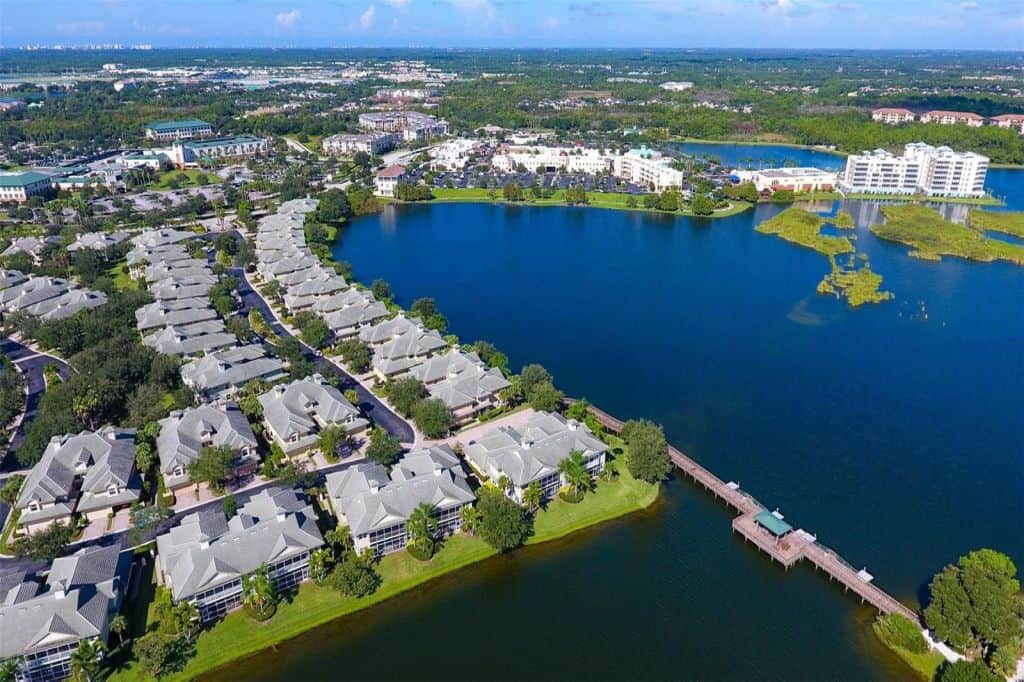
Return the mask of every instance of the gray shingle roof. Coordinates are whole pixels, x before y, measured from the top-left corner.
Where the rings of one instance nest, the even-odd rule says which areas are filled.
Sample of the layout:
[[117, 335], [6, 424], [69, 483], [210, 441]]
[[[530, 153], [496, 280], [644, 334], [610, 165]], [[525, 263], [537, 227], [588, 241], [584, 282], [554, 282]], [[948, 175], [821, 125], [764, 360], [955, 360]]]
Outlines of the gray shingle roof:
[[33, 277], [20, 284], [0, 291], [0, 307], [8, 311], [19, 311], [40, 302], [63, 295], [70, 290], [71, 284], [68, 280], [50, 277]]
[[29, 279], [23, 273], [17, 270], [10, 270], [0, 269], [0, 291], [22, 283]]
[[66, 248], [70, 252], [89, 249], [94, 250], [103, 250], [116, 245], [128, 238], [128, 233], [123, 231], [107, 232], [95, 232], [79, 234], [74, 242]]
[[25, 253], [34, 257], [41, 255], [46, 247], [52, 245], [59, 245], [61, 241], [59, 237], [47, 237], [41, 238], [33, 236], [13, 238], [10, 244], [0, 255], [4, 257], [14, 255], [20, 253]]
[[420, 327], [415, 327], [398, 334], [390, 340], [374, 348], [372, 363], [374, 369], [386, 375], [393, 375], [413, 367], [424, 361], [423, 356], [445, 347], [445, 342], [438, 332]]
[[135, 246], [139, 246], [145, 248], [150, 248], [163, 246], [179, 243], [197, 236], [195, 233], [167, 228], [144, 231], [133, 237], [132, 241]]
[[359, 410], [350, 403], [337, 388], [327, 383], [320, 374], [311, 377], [275, 386], [258, 398], [263, 408], [263, 418], [272, 430], [283, 442], [282, 447], [288, 452], [307, 448], [315, 445], [322, 427], [334, 425], [342, 426], [349, 431], [360, 430], [369, 424], [360, 415]]
[[86, 290], [73, 289], [64, 294], [41, 302], [28, 307], [26, 311], [44, 320], [50, 320], [63, 319], [70, 316], [83, 309], [92, 309], [105, 304], [108, 300], [105, 293]]
[[238, 451], [248, 448], [255, 448], [257, 443], [249, 422], [235, 403], [230, 402], [222, 404], [207, 404], [181, 411], [175, 411], [160, 422], [161, 429], [157, 441], [157, 449], [160, 462], [160, 472], [170, 477], [178, 466], [187, 471], [189, 465], [197, 458], [203, 446], [208, 444], [217, 447], [226, 446]]
[[497, 427], [489, 431], [478, 441], [469, 443], [465, 448], [465, 455], [481, 472], [498, 477], [505, 474], [518, 486], [523, 486], [548, 474], [556, 472], [561, 461], [567, 458], [573, 450], [581, 451], [585, 459], [607, 450], [607, 446], [595, 437], [585, 425], [553, 413], [537, 412], [519, 429], [509, 426]]
[[261, 346], [253, 345], [245, 345], [208, 354], [183, 366], [180, 370], [185, 383], [196, 390], [207, 392], [215, 392], [232, 386], [237, 387], [257, 378], [268, 379], [284, 376], [284, 363], [280, 359], [268, 357]]
[[146, 305], [135, 311], [138, 329], [144, 333], [148, 330], [174, 325], [183, 326], [217, 318], [217, 314], [209, 305], [209, 301], [204, 297], [193, 297], [195, 298], [158, 301]]
[[326, 487], [336, 511], [345, 521], [354, 537], [407, 521], [418, 505], [425, 504], [443, 510], [468, 504], [476, 499], [469, 487], [457, 458], [445, 444], [426, 451], [417, 451], [410, 453], [397, 463], [389, 480], [381, 465], [366, 463], [327, 475]]
[[268, 488], [256, 494], [238, 510], [238, 515], [225, 523], [223, 512], [216, 509], [186, 516], [180, 525], [157, 538], [158, 558], [175, 600], [181, 600], [254, 571], [262, 565], [275, 563], [322, 546], [323, 540], [315, 522], [315, 513], [304, 501], [298, 492], [292, 489]]

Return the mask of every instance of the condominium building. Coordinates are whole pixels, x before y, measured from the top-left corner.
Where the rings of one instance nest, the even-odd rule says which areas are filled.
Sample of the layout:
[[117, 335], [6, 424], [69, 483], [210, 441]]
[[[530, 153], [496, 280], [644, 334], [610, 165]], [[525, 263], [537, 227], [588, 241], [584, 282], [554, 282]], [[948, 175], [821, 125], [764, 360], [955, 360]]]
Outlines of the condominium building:
[[984, 197], [984, 183], [988, 167], [988, 158], [972, 152], [956, 152], [947, 147], [934, 147], [921, 142], [906, 145], [903, 156], [896, 156], [885, 150], [879, 149], [848, 157], [847, 164], [840, 181], [840, 187], [844, 192], [902, 195], [924, 194], [930, 196], [957, 197]]
[[984, 118], [977, 114], [969, 112], [960, 112], [952, 111], [934, 110], [922, 114], [920, 120], [923, 123], [937, 123], [943, 125], [950, 125], [963, 124], [972, 127], [981, 127], [984, 122]]
[[672, 167], [673, 159], [646, 147], [642, 147], [629, 150], [625, 154], [614, 156], [614, 174], [619, 178], [651, 189], [659, 192], [670, 189], [677, 189], [682, 187], [685, 177], [683, 172]]
[[292, 457], [304, 454], [318, 447], [321, 431], [333, 427], [339, 427], [352, 436], [368, 429], [369, 422], [361, 416], [359, 410], [335, 387], [327, 383], [320, 374], [286, 384], [278, 384], [258, 398], [263, 414], [263, 419], [269, 439], [280, 447], [286, 456]]
[[1002, 128], [1009, 128], [1016, 129], [1020, 135], [1024, 135], [1024, 114], [1003, 114], [991, 118], [992, 125]]
[[594, 148], [523, 145], [501, 145], [492, 158], [493, 167], [504, 172], [511, 172], [523, 167], [529, 172], [554, 172], [560, 170], [576, 173], [595, 174], [612, 171], [613, 167], [612, 157], [608, 152]]
[[361, 152], [373, 155], [382, 154], [394, 148], [402, 138], [397, 133], [381, 132], [373, 132], [371, 133], [347, 134], [339, 134], [330, 136], [324, 139], [322, 145], [325, 154], [346, 156]]
[[409, 143], [425, 141], [435, 137], [449, 135], [450, 127], [447, 121], [423, 113], [412, 111], [388, 111], [384, 112], [371, 112], [360, 114], [359, 119], [359, 125], [365, 130], [399, 134], [404, 142]]
[[267, 153], [271, 147], [269, 139], [248, 135], [189, 141], [175, 141], [170, 150], [170, 156], [173, 163], [180, 167], [198, 164], [203, 161], [226, 158], [250, 157]]
[[191, 464], [198, 459], [204, 447], [229, 447], [235, 454], [230, 479], [236, 481], [250, 477], [255, 473], [259, 462], [256, 439], [247, 419], [235, 403], [227, 402], [219, 404], [206, 404], [184, 410], [176, 410], [160, 421], [160, 431], [156, 442], [160, 471], [166, 488], [174, 492], [189, 486], [192, 482], [188, 471]]
[[586, 468], [595, 478], [604, 467], [608, 447], [597, 439], [585, 424], [561, 416], [555, 413], [537, 412], [522, 425], [497, 427], [487, 432], [477, 441], [472, 441], [464, 446], [465, 456], [479, 473], [494, 482], [505, 476], [513, 483], [507, 495], [522, 504], [525, 488], [535, 481], [540, 483], [543, 499], [550, 499], [565, 482], [559, 468], [560, 463], [576, 451], [581, 452]]
[[0, 574], [0, 660], [14, 662], [13, 679], [19, 682], [50, 682], [67, 678], [72, 674], [71, 658], [82, 642], [107, 644], [111, 621], [120, 611], [132, 560], [132, 552], [121, 552], [119, 545], [83, 548], [70, 555], [55, 559], [45, 575], [30, 574], [23, 570], [13, 569]]
[[145, 138], [163, 142], [207, 136], [213, 134], [212, 125], [206, 122], [198, 119], [151, 122], [145, 126]]
[[466, 481], [465, 474], [455, 453], [446, 444], [417, 450], [406, 454], [395, 464], [390, 473], [381, 465], [374, 463], [362, 463], [343, 471], [330, 473], [326, 478], [326, 491], [340, 523], [349, 529], [357, 553], [370, 549], [380, 556], [403, 549], [408, 545], [407, 520], [421, 504], [428, 505], [436, 522], [439, 535], [449, 535], [461, 529], [461, 510], [474, 502], [476, 498]]
[[381, 196], [390, 197], [394, 196], [394, 191], [396, 186], [408, 180], [405, 167], [400, 165], [392, 165], [385, 168], [378, 173], [375, 180], [375, 189], [377, 194]]
[[917, 118], [913, 111], [901, 108], [879, 108], [872, 111], [872, 120], [890, 125], [897, 125], [912, 122]]
[[52, 182], [50, 176], [35, 171], [25, 171], [23, 172], [0, 172], [0, 202], [12, 202], [23, 203], [27, 201], [29, 197], [37, 195], [44, 196], [52, 192]]
[[212, 621], [243, 604], [243, 578], [265, 566], [276, 591], [290, 591], [309, 578], [309, 554], [325, 543], [316, 523], [316, 514], [299, 491], [287, 488], [270, 487], [257, 493], [228, 520], [220, 505], [185, 516], [179, 525], [156, 538], [158, 551], [156, 565], [162, 584], [169, 589], [174, 603], [188, 601], [195, 605], [203, 622]]

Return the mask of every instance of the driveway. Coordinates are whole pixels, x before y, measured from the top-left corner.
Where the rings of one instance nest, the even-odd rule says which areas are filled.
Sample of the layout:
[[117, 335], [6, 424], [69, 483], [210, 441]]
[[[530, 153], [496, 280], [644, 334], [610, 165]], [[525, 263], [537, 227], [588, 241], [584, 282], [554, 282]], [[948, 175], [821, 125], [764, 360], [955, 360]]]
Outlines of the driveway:
[[[415, 435], [411, 426], [404, 420], [388, 408], [380, 399], [358, 382], [349, 374], [325, 357], [316, 354], [314, 350], [300, 341], [306, 357], [314, 362], [322, 374], [339, 377], [341, 390], [355, 389], [359, 400], [359, 408], [376, 424], [403, 443], [411, 444], [415, 442]], [[258, 309], [272, 329], [277, 336], [293, 336], [278, 320], [274, 312], [264, 298], [251, 287], [241, 268], [229, 268], [228, 272], [239, 281], [238, 291], [242, 301], [241, 313], [247, 316], [249, 309]]]
[[38, 352], [8, 337], [0, 337], [0, 350], [11, 359], [25, 377], [27, 392], [24, 416], [16, 430], [7, 449], [7, 455], [0, 462], [0, 471], [9, 471], [17, 468], [18, 464], [12, 455], [24, 439], [26, 429], [37, 414], [39, 402], [45, 389], [44, 369], [48, 365], [55, 364], [61, 377], [66, 380], [70, 372], [69, 366], [58, 358]]

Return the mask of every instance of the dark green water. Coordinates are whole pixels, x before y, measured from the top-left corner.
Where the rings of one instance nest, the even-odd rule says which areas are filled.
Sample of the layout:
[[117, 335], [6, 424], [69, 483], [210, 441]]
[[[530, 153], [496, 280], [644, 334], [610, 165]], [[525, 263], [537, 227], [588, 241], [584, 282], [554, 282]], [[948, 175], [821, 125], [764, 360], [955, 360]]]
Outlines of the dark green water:
[[[582, 209], [507, 208], [466, 204], [389, 208], [383, 215], [361, 220], [344, 231], [335, 254], [354, 263], [359, 279], [386, 278], [406, 306], [417, 296], [432, 295], [463, 339], [487, 338], [509, 353], [514, 365], [541, 361], [570, 395], [582, 395], [620, 417], [646, 416], [660, 422], [676, 445], [834, 547], [896, 596], [915, 607], [932, 572], [978, 545], [999, 547], [1024, 564], [1024, 451], [1024, 270], [1009, 265], [918, 261], [865, 231], [875, 206], [849, 205], [858, 222], [859, 245], [897, 300], [856, 311], [814, 292], [828, 265], [822, 257], [753, 231], [754, 224], [778, 209], [767, 207], [729, 219], [701, 221]], [[806, 566], [783, 571], [730, 534], [730, 514], [685, 480], [669, 483], [657, 508], [572, 537], [473, 567], [355, 616], [343, 619], [225, 670], [219, 679], [852, 679], [899, 679], [909, 673], [874, 641], [869, 625], [874, 613]]]

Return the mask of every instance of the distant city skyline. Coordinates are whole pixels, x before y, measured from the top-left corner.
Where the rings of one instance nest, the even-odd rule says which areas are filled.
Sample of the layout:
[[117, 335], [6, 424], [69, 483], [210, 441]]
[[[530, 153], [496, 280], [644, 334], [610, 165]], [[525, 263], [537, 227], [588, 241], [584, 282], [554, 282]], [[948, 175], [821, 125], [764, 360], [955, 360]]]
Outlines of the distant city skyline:
[[1024, 50], [1024, 3], [1017, 0], [702, 0], [63, 0], [33, 3], [20, 0], [0, 0], [0, 46], [11, 48], [31, 45], [148, 44], [157, 47], [650, 47], [694, 47]]

